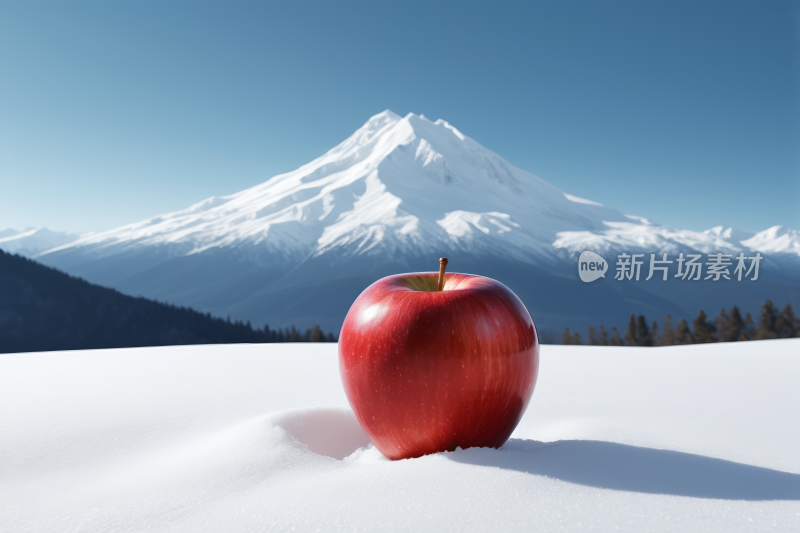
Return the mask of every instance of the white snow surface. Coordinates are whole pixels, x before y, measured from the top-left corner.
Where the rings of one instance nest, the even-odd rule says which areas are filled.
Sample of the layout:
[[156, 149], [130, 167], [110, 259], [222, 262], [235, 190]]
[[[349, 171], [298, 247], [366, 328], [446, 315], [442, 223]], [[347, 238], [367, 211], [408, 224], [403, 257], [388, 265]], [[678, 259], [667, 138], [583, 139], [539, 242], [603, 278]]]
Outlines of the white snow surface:
[[24, 228], [22, 229], [8, 229], [0, 231], [0, 250], [21, 255], [32, 257], [43, 252], [75, 241], [84, 236], [88, 236], [89, 234], [80, 235], [76, 233], [52, 231], [46, 228]]
[[0, 364], [0, 531], [590, 531], [673, 532], [800, 531], [800, 339], [664, 348], [542, 346], [540, 377], [530, 407], [510, 440], [502, 449], [469, 449], [394, 462], [386, 460], [371, 445], [350, 411], [339, 379], [336, 344], [304, 344], [172, 347], [2, 355]]
[[[253, 247], [295, 260], [336, 251], [346, 255], [400, 251], [421, 254], [449, 249], [505, 255], [528, 262], [547, 262], [566, 252], [577, 253], [590, 244], [596, 251], [637, 242], [663, 244], [663, 251], [696, 246], [703, 250], [724, 251], [743, 248], [719, 236], [658, 226], [637, 217], [626, 217], [613, 208], [566, 193], [533, 174], [517, 168], [441, 119], [434, 122], [412, 113], [403, 118], [387, 110], [372, 117], [349, 138], [320, 157], [294, 171], [274, 177], [254, 187], [229, 196], [209, 198], [186, 209], [90, 236], [45, 253], [67, 250], [87, 253], [96, 258], [142, 247], [171, 247], [173, 255], [190, 255], [217, 248]], [[759, 245], [800, 255], [800, 250], [763, 243]]]
[[752, 238], [755, 234], [754, 233], [741, 230], [734, 228], [724, 228], [724, 226], [717, 226], [704, 231], [702, 232], [705, 234], [712, 235], [732, 242], [739, 245], [742, 241]]
[[746, 246], [752, 249], [768, 253], [780, 253], [784, 252], [793, 253], [800, 256], [800, 232], [796, 230], [779, 225], [777, 225], [756, 234], [752, 237], [742, 242]]

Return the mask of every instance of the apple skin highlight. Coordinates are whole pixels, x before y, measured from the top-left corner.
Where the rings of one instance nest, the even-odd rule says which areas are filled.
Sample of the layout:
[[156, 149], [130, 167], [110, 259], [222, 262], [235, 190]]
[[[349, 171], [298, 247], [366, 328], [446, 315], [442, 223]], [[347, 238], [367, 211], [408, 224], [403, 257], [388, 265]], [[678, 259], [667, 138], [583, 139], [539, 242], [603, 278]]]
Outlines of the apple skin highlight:
[[347, 398], [358, 420], [372, 442], [383, 455], [391, 459], [413, 458], [432, 453], [470, 447], [499, 447], [506, 442], [524, 413], [533, 393], [539, 366], [539, 343], [533, 320], [521, 300], [502, 283], [486, 277], [454, 273], [446, 274], [444, 288], [439, 292], [437, 273], [391, 275], [373, 283], [356, 300], [347, 314], [339, 337], [339, 369]]

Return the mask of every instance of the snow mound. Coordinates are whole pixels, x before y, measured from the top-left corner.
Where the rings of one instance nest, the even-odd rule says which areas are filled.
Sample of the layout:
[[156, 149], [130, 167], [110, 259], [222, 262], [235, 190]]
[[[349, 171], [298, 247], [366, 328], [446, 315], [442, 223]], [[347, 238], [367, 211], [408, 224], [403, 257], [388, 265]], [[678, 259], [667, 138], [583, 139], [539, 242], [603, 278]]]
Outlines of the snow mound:
[[0, 360], [0, 484], [0, 526], [7, 531], [335, 531], [339, 530], [454, 531], [608, 530], [633, 531], [790, 531], [800, 529], [800, 477], [797, 376], [800, 372], [800, 339], [664, 348], [543, 346], [540, 378], [530, 406], [511, 439], [500, 449], [464, 449], [401, 461], [388, 461], [372, 446], [347, 405], [339, 378], [335, 345], [270, 345], [198, 346], [4, 355]]
[[362, 448], [370, 446], [370, 440], [350, 410], [318, 408], [309, 410], [301, 410], [285, 414], [277, 418], [275, 425], [285, 430], [287, 434], [312, 452], [316, 454], [342, 460]]

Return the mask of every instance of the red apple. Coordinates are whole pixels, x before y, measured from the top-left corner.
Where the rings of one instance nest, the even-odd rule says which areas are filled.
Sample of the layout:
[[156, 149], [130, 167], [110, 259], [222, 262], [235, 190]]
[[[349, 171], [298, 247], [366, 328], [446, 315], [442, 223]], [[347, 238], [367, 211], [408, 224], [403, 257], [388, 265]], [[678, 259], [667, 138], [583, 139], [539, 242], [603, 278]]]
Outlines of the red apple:
[[386, 277], [372, 284], [354, 302], [344, 322], [339, 339], [339, 367], [346, 395], [359, 422], [377, 449], [389, 459], [410, 458], [461, 447], [501, 447], [511, 435], [528, 405], [537, 379], [539, 346], [534, 323], [522, 301], [502, 283], [486, 277], [453, 273], [445, 275], [443, 290], [439, 290], [437, 273], [410, 273]]

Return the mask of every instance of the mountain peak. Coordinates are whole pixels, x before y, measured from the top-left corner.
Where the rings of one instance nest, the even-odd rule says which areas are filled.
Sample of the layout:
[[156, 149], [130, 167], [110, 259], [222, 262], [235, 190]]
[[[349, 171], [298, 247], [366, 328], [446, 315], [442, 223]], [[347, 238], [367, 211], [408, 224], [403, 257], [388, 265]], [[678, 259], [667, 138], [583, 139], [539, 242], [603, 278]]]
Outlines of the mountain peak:
[[777, 225], [756, 234], [742, 243], [752, 249], [769, 253], [792, 253], [800, 255], [800, 231], [781, 225]]
[[37, 254], [75, 241], [79, 239], [82, 235], [66, 232], [58, 232], [50, 230], [46, 228], [27, 228], [19, 230], [8, 230], [0, 232], [0, 249], [10, 253], [14, 253], [25, 256], [33, 256]]
[[247, 190], [222, 198], [212, 197], [185, 209], [83, 239], [57, 252], [86, 247], [103, 249], [105, 253], [143, 246], [164, 246], [181, 255], [198, 253], [214, 248], [237, 246], [256, 247], [281, 255], [302, 256], [347, 249], [351, 253], [371, 253], [386, 249], [468, 248], [474, 251], [501, 248], [532, 261], [549, 255], [558, 230], [597, 230], [606, 221], [626, 220], [617, 210], [568, 195], [534, 175], [517, 168], [467, 136], [443, 119], [432, 120], [410, 112], [403, 118], [387, 109], [373, 116], [344, 141], [316, 159], [291, 172], [277, 176]]
[[388, 109], [374, 115], [367, 120], [362, 127], [363, 128], [367, 127], [371, 125], [393, 123], [402, 120], [402, 117]]
[[726, 228], [720, 225], [709, 229], [702, 232], [703, 234], [715, 237], [735, 244], [739, 244], [743, 241], [753, 237], [754, 233], [741, 230], [734, 228]]
[[652, 245], [664, 251], [686, 247], [703, 250], [738, 248], [743, 239], [753, 237], [754, 245], [795, 250], [796, 235], [774, 228], [760, 237], [719, 227], [700, 233], [675, 230], [562, 191], [533, 174], [517, 168], [444, 121], [410, 113], [402, 118], [388, 109], [373, 116], [343, 142], [302, 167], [235, 194], [220, 198], [212, 197], [186, 209], [78, 240], [51, 252], [64, 253], [79, 250], [103, 256], [144, 247], [162, 247], [171, 257], [202, 253], [212, 249], [232, 249], [294, 261], [324, 255], [330, 257], [397, 252], [415, 254], [437, 250], [466, 251], [472, 254], [508, 255], [531, 263], [549, 262], [559, 255], [590, 248]]

